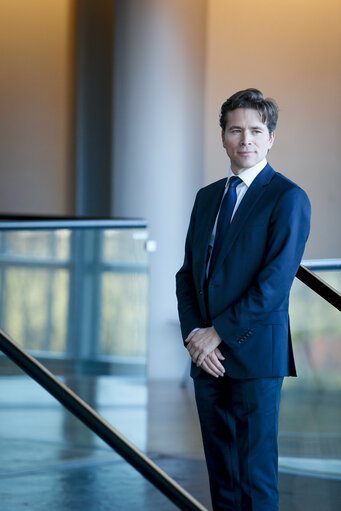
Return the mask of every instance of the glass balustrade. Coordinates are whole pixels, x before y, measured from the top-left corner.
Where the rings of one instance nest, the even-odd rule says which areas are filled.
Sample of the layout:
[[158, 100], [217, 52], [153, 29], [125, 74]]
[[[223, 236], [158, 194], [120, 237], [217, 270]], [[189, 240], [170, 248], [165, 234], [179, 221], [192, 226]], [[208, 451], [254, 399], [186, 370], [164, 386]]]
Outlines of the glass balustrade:
[[[45, 511], [49, 509], [56, 511], [83, 511], [112, 510], [137, 511], [135, 509], [173, 511], [179, 509], [129, 464], [117, 454], [60, 404], [32, 379], [20, 372], [12, 362], [7, 363], [8, 375], [0, 376], [0, 450], [1, 454], [0, 477], [1, 508], [5, 511]], [[126, 377], [114, 378], [107, 376], [90, 377], [82, 375], [77, 378], [68, 376], [60, 378], [78, 393], [105, 418], [140, 448], [145, 448], [146, 388]]]
[[96, 228], [89, 228], [86, 221], [73, 222], [70, 228], [65, 220], [47, 229], [48, 223], [35, 222], [0, 223], [0, 326], [20, 345], [34, 353], [56, 371], [60, 373], [85, 371], [96, 374], [111, 373], [144, 376], [146, 364], [148, 301], [148, 259], [145, 247], [147, 236], [146, 226], [141, 222], [131, 226], [115, 221], [97, 222]]
[[[148, 306], [148, 254], [146, 248], [148, 235], [146, 224], [141, 221], [66, 221], [0, 222], [0, 327], [21, 346], [32, 354], [127, 438], [141, 450], [146, 450], [147, 434], [147, 400], [146, 369]], [[105, 509], [109, 504], [136, 510], [135, 491], [141, 503], [171, 510], [176, 509], [167, 499], [43, 389], [0, 352], [0, 445], [3, 463], [0, 473], [0, 491], [5, 509], [23, 509], [26, 504], [35, 511], [49, 509]], [[126, 497], [122, 497], [122, 487], [127, 489]], [[33, 492], [27, 491], [29, 487], [36, 488]]]
[[[298, 377], [285, 379], [282, 396], [279, 439], [280, 457], [280, 468], [282, 472], [327, 478], [341, 478], [341, 328], [341, 313], [325, 301], [296, 278], [291, 292], [290, 311], [294, 348]], [[341, 292], [341, 262], [336, 260], [334, 266], [327, 261], [308, 261], [303, 263], [336, 290]]]
[[[209, 508], [209, 495], [199, 428], [191, 384], [183, 388], [176, 382], [146, 382], [148, 295], [148, 256], [145, 247], [147, 236], [146, 225], [88, 227], [70, 226], [33, 229], [0, 229], [0, 325], [12, 338], [34, 354], [121, 433], [142, 450], [152, 455], [158, 464], [182, 483]], [[136, 509], [136, 497], [143, 509], [176, 509], [173, 505], [91, 432], [4, 356], [0, 354], [0, 446], [4, 462], [0, 474], [0, 490], [7, 503], [24, 503], [24, 490], [14, 497], [14, 488], [36, 487], [37, 495], [30, 495], [37, 511], [50, 507], [51, 497], [59, 504], [54, 509], [75, 508], [75, 495], [81, 494], [81, 503], [99, 501], [102, 490], [105, 502], [113, 502], [122, 488], [128, 493], [124, 510]], [[318, 478], [324, 485], [324, 511], [335, 510], [333, 489], [328, 483], [341, 480], [341, 317], [339, 312], [296, 278], [291, 293], [290, 315], [298, 378], [285, 378], [280, 416], [279, 455], [281, 509], [304, 509]], [[337, 290], [341, 291], [341, 262], [308, 261], [305, 265]], [[44, 486], [42, 496], [40, 509], [38, 494]], [[135, 497], [129, 504], [129, 495], [134, 493]], [[180, 467], [187, 467], [186, 477]]]
[[[147, 438], [147, 397], [146, 374], [148, 303], [148, 254], [146, 247], [148, 235], [145, 222], [107, 220], [94, 222], [79, 220], [69, 221], [0, 222], [0, 327], [21, 346], [32, 354], [130, 440], [145, 451]], [[35, 406], [26, 410], [24, 396], [35, 383], [25, 376], [0, 352], [1, 396], [8, 403], [14, 403], [1, 422], [1, 427], [10, 434], [12, 427], [11, 414], [19, 413], [22, 418], [20, 425], [35, 418]], [[58, 411], [58, 421], [54, 421], [54, 408], [48, 405], [41, 417], [49, 417], [49, 423], [29, 430], [34, 434], [50, 430], [51, 423], [66, 422], [72, 415]], [[54, 402], [52, 398], [35, 399], [39, 412], [43, 412], [46, 403]]]

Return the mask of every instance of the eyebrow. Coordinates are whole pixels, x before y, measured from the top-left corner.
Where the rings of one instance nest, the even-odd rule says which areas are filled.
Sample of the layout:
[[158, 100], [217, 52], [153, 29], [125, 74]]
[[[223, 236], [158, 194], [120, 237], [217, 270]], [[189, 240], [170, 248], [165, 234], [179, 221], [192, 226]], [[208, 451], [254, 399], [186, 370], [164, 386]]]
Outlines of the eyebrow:
[[[238, 125], [233, 125], [228, 128], [229, 130], [234, 129], [246, 129]], [[262, 130], [264, 129], [263, 126], [251, 126], [250, 128], [251, 130], [258, 129]]]

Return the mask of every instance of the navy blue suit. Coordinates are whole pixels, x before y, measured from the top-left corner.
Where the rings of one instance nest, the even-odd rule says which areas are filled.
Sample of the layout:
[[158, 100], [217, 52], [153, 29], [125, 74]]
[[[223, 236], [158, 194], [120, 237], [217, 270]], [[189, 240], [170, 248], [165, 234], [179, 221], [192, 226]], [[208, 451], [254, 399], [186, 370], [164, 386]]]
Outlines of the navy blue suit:
[[[209, 423], [207, 400], [201, 414], [199, 401], [203, 399], [202, 389], [206, 389], [212, 400], [212, 385], [237, 384], [227, 405], [238, 417], [237, 404], [232, 402], [243, 382], [256, 397], [256, 386], [275, 378], [276, 382], [272, 387], [272, 398], [276, 395], [278, 412], [280, 389], [278, 385], [283, 376], [296, 375], [289, 324], [288, 303], [290, 289], [302, 257], [310, 226], [310, 204], [306, 193], [294, 183], [274, 170], [267, 164], [254, 180], [242, 200], [233, 218], [221, 251], [208, 281], [206, 277], [206, 268], [210, 238], [227, 179], [218, 181], [200, 190], [197, 195], [193, 209], [186, 241], [184, 262], [176, 277], [178, 305], [182, 333], [184, 340], [193, 329], [213, 325], [223, 342], [218, 347], [225, 357], [223, 364], [227, 373], [218, 381], [192, 364], [191, 375], [198, 383], [197, 401], [203, 434], [204, 444], [208, 442], [203, 422]], [[273, 490], [265, 488], [258, 504], [243, 504], [243, 497], [233, 504], [214, 504], [214, 509], [248, 509], [265, 511], [278, 509], [263, 496]], [[224, 463], [233, 463], [225, 476], [239, 482], [242, 462], [240, 447], [239, 452], [230, 453]], [[217, 492], [212, 486], [218, 478], [214, 470], [215, 463], [214, 458], [209, 469], [212, 493]], [[210, 444], [205, 451], [207, 459], [215, 448]], [[262, 412], [255, 433], [262, 428]], [[235, 421], [229, 430], [232, 439], [236, 425]], [[267, 456], [259, 445], [259, 456]], [[245, 452], [246, 457], [255, 456], [255, 452]], [[230, 389], [224, 388], [225, 395], [230, 393]], [[266, 406], [266, 391], [262, 403]], [[218, 440], [219, 450], [224, 444]], [[250, 400], [252, 396], [248, 394], [245, 399]], [[258, 479], [262, 479], [255, 468]], [[209, 431], [215, 426], [211, 423]]]

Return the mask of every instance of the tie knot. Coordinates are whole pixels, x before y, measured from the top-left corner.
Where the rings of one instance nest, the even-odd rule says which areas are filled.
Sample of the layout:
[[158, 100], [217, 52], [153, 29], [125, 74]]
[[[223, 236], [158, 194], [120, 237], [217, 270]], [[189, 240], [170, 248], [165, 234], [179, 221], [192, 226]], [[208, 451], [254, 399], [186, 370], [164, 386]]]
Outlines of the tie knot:
[[236, 188], [237, 185], [242, 182], [240, 178], [236, 176], [232, 176], [229, 180], [229, 187], [232, 188]]

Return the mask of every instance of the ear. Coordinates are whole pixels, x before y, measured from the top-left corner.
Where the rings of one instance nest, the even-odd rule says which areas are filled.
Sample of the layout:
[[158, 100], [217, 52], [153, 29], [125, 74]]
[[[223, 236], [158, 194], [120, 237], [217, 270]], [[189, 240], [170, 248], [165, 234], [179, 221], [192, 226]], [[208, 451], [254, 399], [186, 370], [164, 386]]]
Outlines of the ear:
[[275, 131], [274, 131], [270, 134], [269, 141], [269, 149], [271, 148], [274, 142], [275, 138]]
[[224, 149], [225, 147], [225, 130], [222, 130], [221, 133], [222, 142]]

